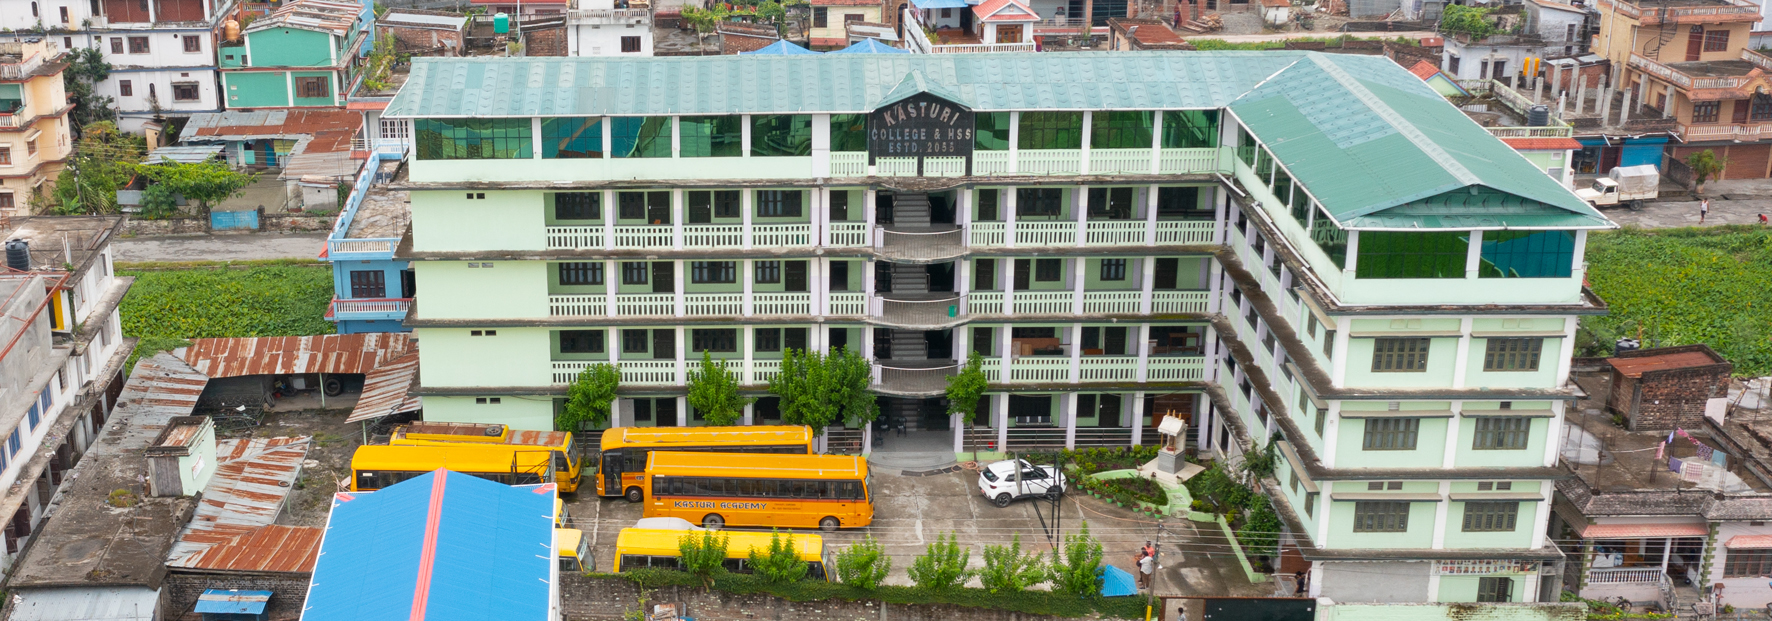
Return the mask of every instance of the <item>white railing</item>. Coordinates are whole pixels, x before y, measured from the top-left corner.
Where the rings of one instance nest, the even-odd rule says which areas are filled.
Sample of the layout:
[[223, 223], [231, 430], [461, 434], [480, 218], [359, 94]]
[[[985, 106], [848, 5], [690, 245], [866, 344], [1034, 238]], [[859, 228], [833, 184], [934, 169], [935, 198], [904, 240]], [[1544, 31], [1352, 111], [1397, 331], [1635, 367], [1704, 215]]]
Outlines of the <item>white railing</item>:
[[604, 226], [548, 226], [546, 230], [547, 249], [552, 250], [581, 249], [602, 249], [604, 245]]
[[1182, 357], [1156, 356], [1147, 358], [1146, 366], [1147, 370], [1147, 381], [1201, 381], [1204, 376], [1205, 363], [1203, 357]]
[[968, 225], [970, 232], [968, 245], [974, 247], [1001, 246], [1005, 244], [1005, 222], [973, 222]]
[[1017, 165], [1019, 174], [1038, 175], [1078, 175], [1081, 167], [1081, 149], [1040, 150], [1022, 149], [1017, 152]]
[[615, 296], [616, 316], [673, 316], [675, 312], [675, 294], [619, 294]]
[[834, 247], [855, 247], [868, 245], [868, 224], [855, 222], [834, 222], [829, 224], [829, 240], [828, 245]]
[[958, 317], [959, 297], [935, 300], [898, 300], [884, 299], [880, 300], [880, 317], [886, 321], [903, 325], [940, 325], [949, 323]]
[[1147, 222], [1130, 220], [1122, 221], [1086, 221], [1085, 246], [1112, 246], [1143, 245], [1149, 225]]
[[1084, 355], [1080, 360], [1078, 381], [1131, 381], [1136, 379], [1137, 365], [1137, 356], [1092, 356]]
[[653, 248], [669, 248], [673, 246], [673, 239], [672, 227], [660, 225], [641, 225], [637, 226], [615, 226], [615, 248], [634, 248], [638, 249]]
[[750, 369], [746, 376], [741, 376], [741, 382], [748, 384], [759, 385], [766, 384], [780, 373], [782, 360], [752, 360]]
[[876, 157], [876, 172], [878, 176], [917, 176], [917, 158], [911, 157]]
[[737, 316], [742, 315], [743, 307], [743, 293], [700, 293], [700, 294], [684, 294], [685, 314], [691, 316]]
[[1122, 291], [1120, 292], [1085, 292], [1083, 298], [1083, 312], [1088, 313], [1133, 314], [1139, 313], [1143, 293], [1138, 291]]
[[753, 293], [753, 315], [811, 315], [811, 293]]
[[1068, 382], [1070, 378], [1070, 360], [1069, 356], [1047, 357], [1039, 357], [1025, 356], [1014, 359], [1010, 366], [1008, 382]]
[[864, 293], [854, 292], [845, 292], [841, 293], [832, 293], [828, 295], [829, 307], [827, 315], [864, 315], [867, 311], [866, 297]]
[[1089, 173], [1094, 174], [1151, 174], [1154, 153], [1150, 148], [1135, 149], [1094, 149], [1090, 150]]
[[689, 248], [740, 248], [743, 244], [743, 225], [717, 225], [699, 224], [697, 225], [685, 225], [683, 229], [684, 247]]
[[968, 293], [968, 314], [975, 315], [983, 315], [1002, 314], [1004, 293], [1000, 292], [975, 291]]
[[988, 382], [996, 383], [1001, 381], [1001, 358], [993, 357], [985, 357], [981, 359], [981, 370]]
[[1035, 43], [1008, 43], [980, 44], [954, 44], [932, 45], [929, 53], [936, 54], [969, 53], [1011, 52], [1031, 52], [1036, 51]]
[[412, 300], [412, 298], [379, 298], [375, 299], [334, 299], [331, 304], [334, 315], [346, 313], [406, 313]]
[[601, 317], [607, 314], [607, 294], [591, 294], [587, 295], [549, 295], [549, 315], [556, 317], [566, 316], [583, 317]]
[[766, 248], [797, 246], [812, 246], [811, 224], [768, 224], [766, 225], [753, 225], [753, 247]]
[[1072, 291], [1055, 292], [1017, 291], [1013, 297], [1014, 313], [1019, 314], [1072, 314], [1074, 295]]
[[[677, 377], [677, 363], [673, 360], [648, 360], [644, 361], [624, 361], [617, 364], [621, 374], [621, 384], [659, 384], [672, 385], [680, 383]], [[578, 374], [590, 365], [601, 363], [606, 361], [552, 361], [552, 383], [558, 385], [569, 384], [576, 380]]]
[[384, 238], [380, 239], [360, 239], [333, 241], [329, 241], [328, 256], [334, 259], [339, 259], [339, 255], [354, 253], [392, 253], [400, 240], [392, 238]]
[[1018, 221], [1014, 226], [1015, 241], [1018, 246], [1076, 246], [1077, 223], [1073, 221]]
[[830, 174], [834, 177], [862, 177], [867, 176], [867, 152], [830, 152]]
[[1156, 314], [1168, 314], [1185, 313], [1200, 314], [1205, 313], [1207, 308], [1208, 292], [1202, 291], [1157, 291], [1153, 293], [1152, 306], [1152, 312]]
[[941, 156], [939, 157], [925, 157], [923, 165], [923, 176], [930, 177], [957, 177], [966, 175], [966, 158], [953, 156]]
[[1158, 220], [1155, 233], [1156, 244], [1209, 244], [1214, 242], [1216, 221], [1211, 220]]
[[1666, 574], [1658, 567], [1644, 567], [1642, 568], [1597, 568], [1589, 569], [1587, 583], [1592, 584], [1658, 584], [1666, 579]]
[[1011, 166], [1010, 151], [975, 151], [973, 157], [973, 175], [980, 176], [997, 175], [1010, 173]]
[[887, 366], [891, 361], [875, 361], [879, 368], [880, 385], [883, 389], [901, 392], [926, 393], [944, 390], [946, 386], [946, 377], [958, 373], [958, 365], [953, 365], [934, 368], [906, 368]]
[[1217, 171], [1219, 167], [1220, 148], [1175, 148], [1159, 150], [1158, 174], [1172, 174], [1195, 173]]

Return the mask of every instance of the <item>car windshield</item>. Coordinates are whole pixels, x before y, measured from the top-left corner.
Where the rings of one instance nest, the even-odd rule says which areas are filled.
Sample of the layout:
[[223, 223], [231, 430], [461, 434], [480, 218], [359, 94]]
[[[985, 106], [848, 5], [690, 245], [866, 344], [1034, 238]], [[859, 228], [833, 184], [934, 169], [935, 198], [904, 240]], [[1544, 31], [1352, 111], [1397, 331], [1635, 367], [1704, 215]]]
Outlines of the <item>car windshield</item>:
[[998, 481], [999, 477], [995, 473], [988, 469], [982, 470], [982, 475], [986, 480], [994, 483]]
[[1593, 190], [1597, 192], [1605, 192], [1606, 188], [1605, 184], [1599, 181], [1594, 182]]

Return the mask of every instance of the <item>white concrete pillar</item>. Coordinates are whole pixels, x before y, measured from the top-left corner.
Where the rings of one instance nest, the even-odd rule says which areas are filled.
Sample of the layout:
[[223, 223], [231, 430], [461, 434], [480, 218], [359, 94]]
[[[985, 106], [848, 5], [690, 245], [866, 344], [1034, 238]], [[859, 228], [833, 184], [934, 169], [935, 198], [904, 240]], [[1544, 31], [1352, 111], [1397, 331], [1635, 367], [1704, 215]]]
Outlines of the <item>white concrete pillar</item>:
[[[686, 327], [680, 325], [675, 327], [675, 339], [676, 384], [683, 386], [686, 382], [686, 352], [688, 348]], [[688, 415], [683, 402], [679, 401], [679, 413], [685, 422]]]
[[1084, 304], [1086, 276], [1087, 257], [1075, 257], [1073, 261], [1072, 279], [1073, 299], [1071, 313], [1077, 315], [1082, 315], [1084, 311]]
[[670, 203], [668, 211], [670, 213], [672, 230], [673, 248], [679, 250], [684, 248], [685, 241], [684, 236], [686, 195], [684, 190], [670, 190]]
[[1007, 450], [1007, 444], [1009, 424], [1009, 393], [1002, 393], [997, 395], [987, 395], [987, 398], [994, 399], [992, 403], [996, 421], [994, 427], [997, 433], [997, 441], [996, 450], [1000, 453]]
[[1017, 188], [1010, 187], [1002, 189], [1003, 195], [999, 201], [1005, 210], [1003, 214], [1005, 240], [1003, 244], [1007, 247], [1016, 247], [1017, 195]]
[[1156, 184], [1152, 184], [1146, 187], [1145, 213], [1144, 215], [1147, 226], [1145, 237], [1145, 245], [1153, 247], [1156, 243], [1156, 236], [1158, 205], [1160, 190]]
[[685, 286], [686, 278], [685, 269], [688, 263], [683, 259], [673, 260], [673, 287], [675, 295], [674, 306], [674, 316], [679, 317], [684, 317], [686, 313], [686, 305], [685, 298], [686, 290]]
[[[617, 204], [614, 200], [618, 194], [614, 191], [607, 190], [602, 192], [601, 205], [604, 224], [603, 239], [604, 250], [613, 250], [615, 246], [615, 228], [617, 220]], [[610, 123], [603, 123], [606, 129]]]
[[1130, 329], [1131, 335], [1134, 339], [1132, 345], [1136, 350], [1137, 360], [1135, 374], [1135, 381], [1142, 383], [1148, 381], [1149, 338], [1150, 324], [1140, 324]]
[[617, 300], [621, 275], [621, 268], [622, 262], [616, 261], [605, 261], [605, 315], [614, 318], [617, 314]]
[[964, 451], [964, 438], [963, 415], [956, 413], [950, 413], [950, 429], [952, 430], [953, 448], [956, 457]]
[[[1013, 174], [1019, 172], [1018, 168], [1019, 164], [1018, 148], [1019, 136], [1019, 120], [1020, 112], [1010, 112], [1010, 125], [1008, 143], [1008, 173]], [[1009, 205], [1013, 206], [1012, 201]]]
[[740, 199], [742, 247], [750, 250], [754, 245], [753, 216], [754, 190], [740, 190]]
[[1131, 427], [1131, 446], [1138, 446], [1142, 444], [1142, 435], [1144, 424], [1142, 419], [1146, 395], [1145, 391], [1135, 391], [1130, 402], [1129, 420]]
[[[755, 326], [746, 324], [740, 327], [739, 339], [741, 343], [742, 364], [741, 369], [737, 374], [741, 385], [748, 385], [756, 383], [753, 379], [754, 356], [755, 346], [754, 340], [755, 332]], [[747, 405], [745, 410], [748, 424], [748, 418], [751, 406]]]
[[[1082, 247], [1086, 245], [1088, 202], [1088, 186], [1079, 185], [1073, 190], [1074, 217], [1076, 232], [1075, 247]], [[1087, 164], [1087, 149], [1084, 153], [1084, 163]]]
[[754, 316], [754, 286], [755, 270], [754, 259], [743, 259], [739, 263], [739, 279], [742, 284], [742, 316], [749, 317]]
[[1140, 267], [1141, 293], [1139, 310], [1140, 314], [1150, 314], [1154, 312], [1154, 275], [1157, 257], [1147, 256], [1137, 263]]
[[[969, 294], [971, 286], [972, 272], [972, 259], [962, 258], [955, 262], [955, 278], [957, 286], [958, 302], [958, 311], [961, 316], [969, 315]], [[956, 357], [964, 360], [964, 356], [957, 353]], [[957, 334], [964, 330], [957, 330]], [[956, 349], [956, 353], [961, 351]]]
[[1078, 416], [1077, 407], [1078, 393], [1074, 391], [1065, 392], [1065, 398], [1061, 406], [1061, 412], [1065, 426], [1065, 443], [1066, 449], [1075, 449], [1076, 425]]

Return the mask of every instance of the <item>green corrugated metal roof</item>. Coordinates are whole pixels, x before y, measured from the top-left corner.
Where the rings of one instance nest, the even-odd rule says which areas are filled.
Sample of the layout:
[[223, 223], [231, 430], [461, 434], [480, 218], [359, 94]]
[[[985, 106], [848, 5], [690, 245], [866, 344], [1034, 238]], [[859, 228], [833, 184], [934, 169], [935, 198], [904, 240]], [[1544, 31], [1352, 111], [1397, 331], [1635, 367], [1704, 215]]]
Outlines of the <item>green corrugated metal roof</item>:
[[1422, 81], [1384, 57], [1312, 54], [1285, 68], [1228, 106], [1294, 176], [1345, 226], [1356, 228], [1434, 228], [1492, 226], [1525, 227], [1603, 227], [1611, 224], [1594, 209], [1460, 112]]

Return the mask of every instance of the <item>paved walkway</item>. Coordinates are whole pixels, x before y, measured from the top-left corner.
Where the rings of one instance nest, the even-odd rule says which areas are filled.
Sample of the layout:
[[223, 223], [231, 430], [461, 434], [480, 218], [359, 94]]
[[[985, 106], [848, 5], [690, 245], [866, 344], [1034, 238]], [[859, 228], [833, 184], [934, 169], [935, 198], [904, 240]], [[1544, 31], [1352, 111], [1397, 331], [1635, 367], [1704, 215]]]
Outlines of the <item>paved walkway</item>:
[[119, 239], [114, 243], [115, 260], [121, 262], [172, 261], [239, 261], [293, 258], [304, 259], [316, 259], [325, 244], [327, 233], [272, 234], [262, 233], [238, 234], [169, 236]]
[[[1705, 194], [1711, 198], [1710, 212], [1701, 226], [1733, 224], [1759, 224], [1758, 214], [1765, 214], [1772, 219], [1772, 179], [1717, 181], [1705, 184]], [[1648, 228], [1662, 228], [1699, 226], [1699, 202], [1694, 200], [1648, 202], [1640, 212], [1621, 207], [1609, 207], [1602, 210], [1605, 215], [1621, 225]]]

